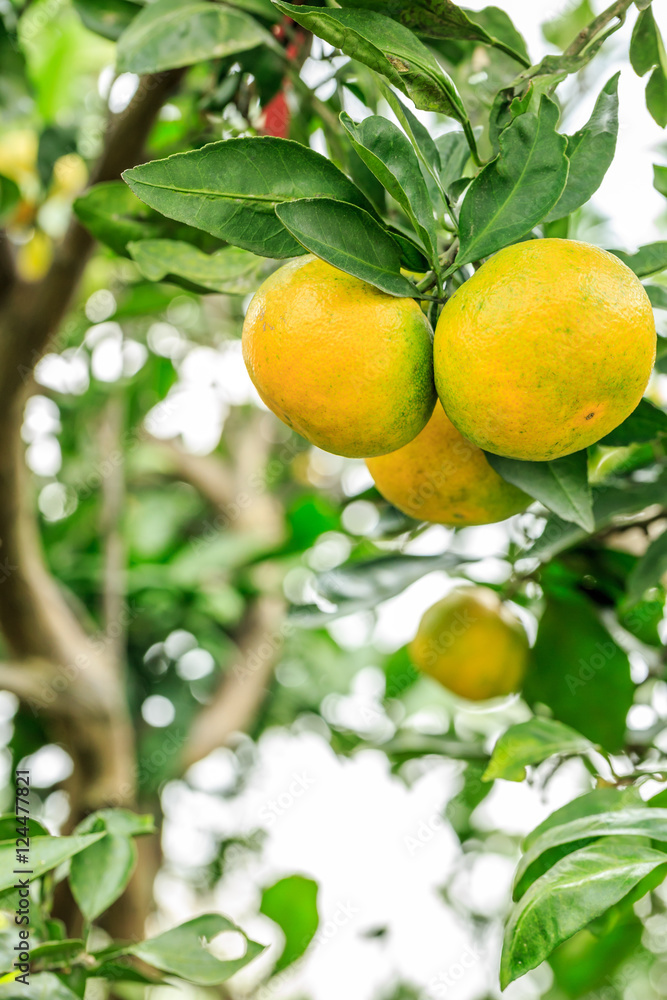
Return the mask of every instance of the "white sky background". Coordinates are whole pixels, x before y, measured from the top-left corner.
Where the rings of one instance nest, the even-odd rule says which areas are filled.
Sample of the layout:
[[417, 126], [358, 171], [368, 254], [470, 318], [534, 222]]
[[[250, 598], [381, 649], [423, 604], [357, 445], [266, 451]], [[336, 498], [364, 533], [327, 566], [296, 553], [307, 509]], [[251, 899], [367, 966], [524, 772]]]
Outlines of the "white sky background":
[[[337, 759], [321, 736], [298, 730], [267, 732], [259, 744], [259, 762], [244, 793], [230, 801], [211, 794], [231, 780], [231, 754], [222, 750], [192, 771], [192, 787], [177, 781], [165, 790], [165, 853], [175, 872], [204, 861], [212, 849], [211, 831], [231, 836], [265, 826], [268, 835], [262, 856], [253, 856], [202, 906], [178, 877], [164, 874], [157, 885], [165, 926], [180, 922], [198, 909], [219, 908], [261, 941], [278, 940], [274, 924], [256, 915], [261, 887], [296, 871], [317, 878], [324, 939], [266, 995], [266, 1000], [307, 996], [315, 1000], [372, 1000], [399, 977], [425, 989], [429, 997], [468, 1000], [496, 994], [499, 934], [479, 945], [468, 927], [439, 898], [438, 887], [455, 872], [455, 896], [484, 912], [502, 917], [507, 905], [514, 860], [499, 853], [464, 859], [452, 832], [440, 820], [443, 806], [457, 786], [458, 765], [445, 761], [428, 768], [410, 790], [390, 775], [384, 754], [365, 753], [352, 760]], [[564, 129], [574, 131], [584, 123], [604, 82], [620, 67], [620, 131], [617, 156], [593, 202], [603, 214], [611, 217], [616, 245], [630, 249], [661, 236], [655, 224], [666, 203], [652, 188], [652, 163], [667, 160], [656, 151], [666, 136], [645, 111], [643, 86], [626, 61], [589, 74], [590, 91]], [[201, 347], [190, 353], [182, 370], [177, 403], [163, 428], [165, 435], [181, 432], [192, 451], [206, 452], [214, 448], [229, 406], [255, 397], [233, 344], [223, 352]], [[545, 801], [527, 785], [500, 782], [478, 812], [487, 828], [526, 833], [552, 810], [585, 787], [582, 767], [574, 762], [560, 771]], [[451, 583], [437, 574], [424, 579], [381, 609], [376, 639], [383, 648], [395, 648], [410, 638], [421, 613], [447, 590]], [[564, 9], [563, 3], [507, 0], [502, 4], [526, 37], [534, 61], [547, 51], [538, 24]], [[118, 324], [98, 324], [100, 371], [91, 373], [104, 381], [116, 381], [124, 366], [141, 366], [143, 359], [128, 356]], [[41, 475], [55, 475], [60, 463], [60, 453], [44, 451], [45, 435], [56, 444], [57, 417], [36, 406], [23, 431], [37, 454], [45, 454]], [[505, 571], [493, 554], [503, 549], [505, 529], [491, 526], [462, 533], [459, 541], [488, 556], [480, 566], [481, 578], [492, 581]], [[378, 681], [371, 667], [358, 679], [343, 708], [350, 713], [374, 710]], [[527, 976], [506, 991], [505, 1000], [528, 1000], [539, 995], [548, 983], [548, 972]], [[360, 619], [336, 627], [336, 639], [363, 642], [364, 624]], [[420, 551], [441, 550], [444, 528], [423, 535]], [[118, 374], [105, 374], [100, 345], [117, 359]], [[251, 989], [257, 977], [254, 965], [237, 977], [238, 985]], [[385, 925], [391, 929], [384, 941], [365, 938], [363, 933]], [[175, 990], [152, 990], [151, 1000], [174, 998]], [[630, 27], [623, 30], [621, 50], [627, 52]], [[487, 5], [487, 0], [467, 0], [474, 10]], [[276, 950], [260, 961], [269, 969]], [[492, 716], [482, 723], [493, 728]]]

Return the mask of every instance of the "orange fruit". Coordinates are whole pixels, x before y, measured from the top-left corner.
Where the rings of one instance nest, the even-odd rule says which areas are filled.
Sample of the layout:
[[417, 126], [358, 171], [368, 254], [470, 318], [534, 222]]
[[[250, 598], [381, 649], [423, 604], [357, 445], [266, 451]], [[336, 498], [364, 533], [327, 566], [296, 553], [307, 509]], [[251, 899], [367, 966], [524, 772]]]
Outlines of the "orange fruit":
[[408, 647], [409, 655], [417, 668], [432, 677], [454, 694], [473, 702], [509, 695], [520, 687], [526, 670], [528, 657], [528, 640], [522, 624], [489, 588], [469, 586], [455, 590], [427, 610], [421, 620], [416, 637]]
[[417, 435], [432, 413], [436, 397], [432, 369], [432, 334], [428, 322], [415, 299], [394, 297], [308, 254], [283, 266], [264, 282], [250, 303], [243, 327], [243, 354], [248, 372], [263, 401], [277, 416], [312, 443], [329, 452], [351, 457], [369, 457], [397, 450]]
[[531, 501], [530, 497], [501, 478], [492, 468], [481, 450], [462, 436], [447, 417], [440, 403], [436, 403], [433, 414], [424, 429], [409, 443], [391, 454], [370, 459], [366, 463], [379, 492], [397, 508], [415, 519], [454, 526], [479, 525], [503, 520], [525, 509]]
[[585, 243], [556, 239], [540, 239], [509, 246], [492, 257], [455, 293], [442, 310], [435, 333], [434, 366], [438, 394], [450, 419], [463, 435], [487, 451], [512, 458], [537, 461], [552, 460], [587, 447], [614, 429], [636, 408], [646, 388], [655, 358], [656, 338], [653, 312], [646, 292], [635, 274], [614, 255]]

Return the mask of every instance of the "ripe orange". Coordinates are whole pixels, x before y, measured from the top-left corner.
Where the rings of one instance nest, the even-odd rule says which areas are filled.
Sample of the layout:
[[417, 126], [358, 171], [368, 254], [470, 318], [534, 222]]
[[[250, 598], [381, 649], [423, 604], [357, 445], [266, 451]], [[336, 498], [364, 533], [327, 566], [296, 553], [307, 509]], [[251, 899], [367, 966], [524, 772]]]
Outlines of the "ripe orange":
[[251, 378], [263, 401], [274, 413], [312, 443], [327, 451], [350, 457], [369, 457], [394, 451], [414, 438], [430, 418], [436, 398], [433, 380], [431, 329], [416, 300], [392, 297], [308, 254], [283, 266], [265, 281], [250, 303], [243, 329], [243, 355]]
[[417, 668], [435, 679], [454, 694], [472, 701], [479, 701], [510, 694], [519, 688], [526, 670], [528, 655], [528, 641], [522, 625], [500, 600], [495, 592], [487, 588], [470, 586], [453, 591], [426, 611], [420, 623], [416, 637], [408, 647], [410, 656]]
[[481, 450], [462, 436], [447, 417], [440, 403], [436, 403], [433, 414], [424, 429], [409, 443], [391, 454], [370, 459], [366, 463], [380, 493], [397, 508], [415, 519], [455, 526], [478, 525], [503, 520], [525, 509], [531, 501], [527, 495], [501, 478], [490, 466]]
[[450, 299], [440, 315], [435, 334], [434, 365], [437, 390], [446, 412], [459, 431], [486, 451], [519, 459], [539, 461], [559, 458], [596, 442], [623, 421], [638, 404], [647, 385], [655, 357], [656, 339], [653, 312], [646, 292], [634, 273], [614, 255], [584, 243], [557, 239], [539, 239], [507, 247], [489, 259]]

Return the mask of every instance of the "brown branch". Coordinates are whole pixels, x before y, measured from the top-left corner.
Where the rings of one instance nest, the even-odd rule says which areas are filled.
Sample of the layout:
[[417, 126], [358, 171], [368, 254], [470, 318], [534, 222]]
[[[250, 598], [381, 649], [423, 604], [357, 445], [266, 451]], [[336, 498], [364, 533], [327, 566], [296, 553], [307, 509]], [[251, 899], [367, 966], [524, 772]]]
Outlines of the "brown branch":
[[233, 666], [227, 670], [211, 702], [203, 708], [192, 726], [181, 762], [183, 771], [218, 748], [225, 745], [235, 733], [246, 731], [253, 721], [266, 695], [276, 660], [291, 628], [284, 620], [284, 602], [276, 597], [262, 596], [251, 605], [244, 621], [238, 643], [238, 655]]
[[[62, 242], [57, 248], [52, 265], [43, 279], [35, 283], [16, 280], [6, 302], [3, 338], [0, 347], [0, 397], [4, 398], [19, 391], [28, 371], [32, 369], [65, 315], [94, 245], [94, 238], [77, 220], [73, 219]], [[178, 70], [142, 77], [137, 91], [127, 108], [110, 120], [101, 156], [90, 177], [90, 184], [118, 179], [123, 170], [136, 164], [141, 157], [146, 138], [162, 106], [177, 86], [185, 70]]]
[[9, 294], [14, 284], [16, 277], [15, 263], [12, 249], [7, 234], [5, 230], [0, 230], [0, 306]]

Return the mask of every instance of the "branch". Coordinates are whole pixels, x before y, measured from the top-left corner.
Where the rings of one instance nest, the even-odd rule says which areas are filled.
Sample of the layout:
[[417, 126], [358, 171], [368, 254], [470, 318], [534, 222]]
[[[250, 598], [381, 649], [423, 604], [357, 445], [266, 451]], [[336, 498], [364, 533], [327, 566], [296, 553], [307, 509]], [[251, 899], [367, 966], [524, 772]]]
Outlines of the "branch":
[[[73, 219], [46, 275], [37, 283], [15, 282], [6, 304], [6, 314], [0, 352], [0, 397], [5, 399], [20, 390], [27, 372], [33, 368], [67, 311], [94, 245], [94, 238], [77, 220]], [[185, 70], [178, 70], [142, 77], [137, 92], [126, 109], [110, 120], [101, 157], [91, 174], [90, 185], [119, 178], [122, 171], [134, 165], [141, 157], [146, 138], [162, 106], [177, 86]]]
[[16, 278], [16, 274], [14, 258], [11, 246], [5, 230], [0, 230], [0, 304], [5, 300], [12, 288]]
[[614, 30], [623, 24], [629, 8], [635, 0], [616, 0], [611, 5], [582, 30], [564, 53], [565, 57], [575, 57], [583, 53], [588, 46], [604, 29], [613, 20], [618, 19], [619, 23]]
[[274, 666], [286, 638], [293, 628], [284, 619], [284, 602], [277, 597], [261, 596], [252, 604], [246, 616], [238, 642], [238, 654], [235, 664], [227, 670], [211, 702], [203, 708], [192, 727], [181, 760], [183, 771], [216, 749], [227, 744], [234, 733], [246, 731], [253, 721], [265, 697]]

